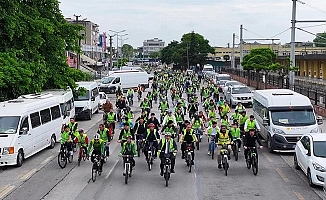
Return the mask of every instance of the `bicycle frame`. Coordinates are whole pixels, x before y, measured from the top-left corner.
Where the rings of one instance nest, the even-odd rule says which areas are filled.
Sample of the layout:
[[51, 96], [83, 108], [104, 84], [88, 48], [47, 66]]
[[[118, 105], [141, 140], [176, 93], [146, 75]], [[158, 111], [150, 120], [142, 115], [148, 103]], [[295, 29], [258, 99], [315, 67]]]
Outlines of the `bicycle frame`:
[[209, 150], [213, 152], [214, 151], [216, 150], [216, 143], [215, 136], [210, 136]]

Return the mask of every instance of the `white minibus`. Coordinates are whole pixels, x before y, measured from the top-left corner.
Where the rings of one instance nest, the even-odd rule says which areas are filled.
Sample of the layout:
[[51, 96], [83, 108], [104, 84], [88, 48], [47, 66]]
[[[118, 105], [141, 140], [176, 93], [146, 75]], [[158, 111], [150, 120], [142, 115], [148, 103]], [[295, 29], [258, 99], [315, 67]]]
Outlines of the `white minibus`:
[[255, 90], [253, 100], [253, 112], [256, 120], [261, 127], [260, 135], [267, 141], [269, 152], [293, 150], [295, 147], [296, 143], [304, 133], [314, 133], [319, 132], [318, 125], [322, 123], [322, 118], [315, 115], [314, 109], [308, 97], [288, 89], [268, 89], [264, 90]]
[[60, 140], [61, 136], [61, 127], [63, 123], [59, 102], [58, 102], [57, 98], [50, 94], [46, 95], [34, 94], [24, 95], [17, 99], [1, 102], [0, 109], [0, 166], [9, 165], [13, 165], [22, 166], [24, 159], [25, 159], [48, 147], [50, 148], [54, 148], [55, 142]]
[[98, 113], [100, 108], [100, 97], [99, 93], [98, 84], [95, 82], [76, 82], [77, 86], [78, 84], [77, 90], [81, 87], [85, 88], [86, 89], [86, 93], [84, 95], [74, 96], [75, 104], [75, 116], [78, 117], [84, 117], [89, 120], [91, 120], [92, 116], [94, 113]]

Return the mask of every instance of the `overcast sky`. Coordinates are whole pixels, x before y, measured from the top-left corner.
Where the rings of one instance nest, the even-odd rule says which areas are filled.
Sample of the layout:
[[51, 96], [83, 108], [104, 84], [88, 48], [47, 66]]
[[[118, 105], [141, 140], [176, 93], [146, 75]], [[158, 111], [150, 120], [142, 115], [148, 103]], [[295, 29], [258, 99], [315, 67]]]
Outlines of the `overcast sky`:
[[[79, 15], [100, 25], [100, 31], [109, 33], [109, 29], [118, 31], [126, 29], [128, 40], [124, 43], [128, 43], [135, 47], [141, 46], [144, 40], [156, 37], [163, 39], [167, 43], [173, 40], [180, 40], [183, 34], [193, 30], [207, 38], [212, 46], [227, 46], [228, 42], [232, 46], [232, 32], [239, 36], [239, 28], [241, 23], [245, 27], [244, 38], [269, 38], [289, 28], [291, 24], [292, 0], [61, 0], [60, 7], [64, 16], [74, 18], [74, 14]], [[326, 0], [301, 0], [306, 4], [297, 3], [297, 20], [326, 20]], [[299, 23], [296, 27], [308, 27], [304, 30], [314, 33], [322, 32], [326, 31], [326, 23]], [[315, 36], [309, 34], [298, 30], [296, 32], [296, 41], [312, 41]], [[283, 43], [290, 42], [290, 29], [284, 33], [276, 37]], [[310, 27], [315, 25], [320, 25], [322, 26]]]

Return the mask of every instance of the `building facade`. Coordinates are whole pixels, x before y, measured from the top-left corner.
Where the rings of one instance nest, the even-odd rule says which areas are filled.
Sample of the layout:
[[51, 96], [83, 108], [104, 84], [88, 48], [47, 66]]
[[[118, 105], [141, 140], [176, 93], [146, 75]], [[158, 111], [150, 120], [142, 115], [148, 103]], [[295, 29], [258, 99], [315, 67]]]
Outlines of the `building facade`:
[[146, 40], [143, 42], [143, 56], [147, 59], [152, 52], [157, 52], [164, 48], [165, 42], [161, 39], [156, 38], [152, 39]]

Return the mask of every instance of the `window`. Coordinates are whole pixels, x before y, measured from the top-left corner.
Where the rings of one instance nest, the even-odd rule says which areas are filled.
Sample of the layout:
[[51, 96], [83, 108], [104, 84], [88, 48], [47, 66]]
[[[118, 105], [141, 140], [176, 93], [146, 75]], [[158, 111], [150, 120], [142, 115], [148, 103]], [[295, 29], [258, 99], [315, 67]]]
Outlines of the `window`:
[[51, 116], [50, 109], [45, 109], [41, 111], [40, 112], [42, 124], [44, 124], [50, 121], [51, 121]]
[[[97, 97], [99, 94], [98, 88], [97, 87], [93, 89], [91, 93], [92, 95], [92, 97]], [[120, 78], [115, 79], [118, 80], [119, 79], [120, 81]]]
[[267, 112], [268, 114], [267, 109], [267, 108], [261, 104], [261, 103], [256, 100], [254, 100], [253, 105], [253, 111], [262, 118], [267, 117], [268, 117]]
[[26, 117], [22, 119], [21, 128], [20, 126], [21, 130], [23, 128], [27, 128], [27, 131], [29, 131], [29, 128], [28, 117]]
[[51, 112], [52, 120], [56, 119], [61, 117], [60, 109], [59, 106], [53, 106], [55, 107], [51, 107]]
[[[32, 128], [35, 128], [41, 125], [40, 117], [39, 112], [36, 112], [31, 114], [30, 115]], [[60, 113], [60, 110], [59, 111]]]

